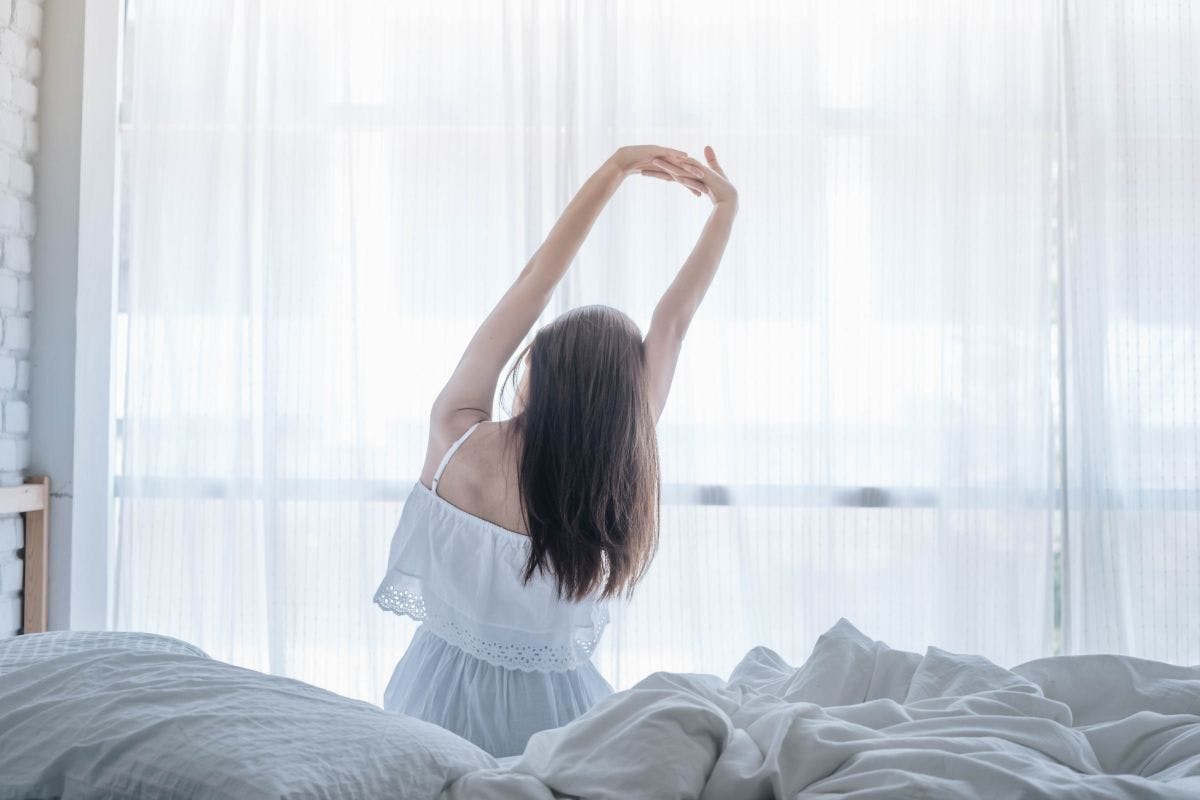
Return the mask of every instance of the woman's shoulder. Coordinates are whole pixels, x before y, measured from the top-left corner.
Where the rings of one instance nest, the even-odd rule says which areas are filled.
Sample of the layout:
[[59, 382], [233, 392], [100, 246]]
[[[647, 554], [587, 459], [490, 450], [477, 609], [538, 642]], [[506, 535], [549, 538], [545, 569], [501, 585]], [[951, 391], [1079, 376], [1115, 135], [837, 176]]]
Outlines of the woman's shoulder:
[[519, 445], [510, 423], [486, 420], [474, 423], [449, 444], [450, 458], [439, 457], [439, 463], [422, 481], [439, 499], [459, 510], [493, 525], [521, 535], [525, 533], [526, 527], [520, 499], [517, 472]]
[[452, 414], [436, 413], [431, 414], [428, 432], [426, 456], [420, 477], [422, 482], [427, 486], [431, 484], [434, 474], [443, 458], [460, 439], [473, 429], [472, 437], [480, 429], [499, 424], [477, 410], [464, 410]]

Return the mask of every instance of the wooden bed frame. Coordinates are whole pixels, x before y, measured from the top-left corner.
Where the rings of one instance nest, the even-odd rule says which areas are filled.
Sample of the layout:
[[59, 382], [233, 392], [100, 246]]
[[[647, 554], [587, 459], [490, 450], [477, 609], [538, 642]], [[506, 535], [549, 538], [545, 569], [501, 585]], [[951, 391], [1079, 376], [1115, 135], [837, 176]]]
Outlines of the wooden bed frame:
[[43, 632], [47, 630], [47, 597], [50, 481], [48, 477], [29, 477], [23, 485], [0, 488], [0, 514], [24, 513], [24, 530], [23, 623], [21, 633]]

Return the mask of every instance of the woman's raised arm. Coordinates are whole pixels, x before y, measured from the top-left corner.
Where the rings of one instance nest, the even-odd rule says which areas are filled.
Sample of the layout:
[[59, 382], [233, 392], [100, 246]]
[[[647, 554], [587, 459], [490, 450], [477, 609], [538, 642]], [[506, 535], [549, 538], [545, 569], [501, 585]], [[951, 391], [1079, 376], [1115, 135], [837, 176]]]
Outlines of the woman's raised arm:
[[668, 397], [682, 343], [692, 319], [712, 282], [727, 244], [738, 207], [737, 191], [726, 177], [711, 147], [705, 147], [706, 165], [690, 158], [673, 161], [658, 159], [643, 174], [679, 182], [696, 192], [705, 194], [713, 201], [713, 208], [696, 244], [656, 307], [645, 340], [645, 348], [652, 401], [658, 414], [662, 412]]
[[448, 444], [473, 422], [490, 418], [500, 373], [549, 302], [552, 294], [602, 210], [626, 176], [650, 169], [655, 161], [681, 168], [686, 155], [681, 151], [655, 146], [621, 147], [591, 175], [567, 206], [541, 245], [474, 335], [449, 380], [436, 398], [431, 411], [430, 448], [435, 462]]

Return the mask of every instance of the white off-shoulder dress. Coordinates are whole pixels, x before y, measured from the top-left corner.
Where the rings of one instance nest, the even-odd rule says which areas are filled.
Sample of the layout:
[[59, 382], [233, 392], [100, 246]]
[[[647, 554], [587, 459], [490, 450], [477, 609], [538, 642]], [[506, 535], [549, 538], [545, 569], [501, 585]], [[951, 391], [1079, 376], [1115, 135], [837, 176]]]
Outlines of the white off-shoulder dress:
[[409, 494], [392, 542], [388, 570], [373, 599], [384, 609], [422, 622], [391, 678], [384, 697], [384, 708], [431, 722], [456, 733], [498, 757], [520, 754], [532, 733], [566, 724], [613, 691], [589, 659], [609, 618], [605, 604], [598, 600], [575, 602], [558, 599], [552, 577], [537, 573], [527, 584], [521, 581], [529, 552], [529, 537], [484, 520], [457, 507], [437, 495], [437, 485], [452, 455], [478, 425], [473, 426], [452, 445], [439, 464], [429, 489], [418, 481]]

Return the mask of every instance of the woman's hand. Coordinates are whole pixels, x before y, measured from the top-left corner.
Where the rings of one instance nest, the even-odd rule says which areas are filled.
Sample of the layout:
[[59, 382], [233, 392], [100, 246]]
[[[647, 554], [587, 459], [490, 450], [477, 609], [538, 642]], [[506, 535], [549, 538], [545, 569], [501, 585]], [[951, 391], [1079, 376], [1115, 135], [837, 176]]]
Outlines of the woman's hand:
[[683, 151], [652, 145], [621, 146], [610, 159], [624, 176], [635, 174], [651, 168], [654, 159], [662, 159], [679, 165], [688, 155]]
[[641, 170], [641, 174], [680, 183], [697, 195], [704, 194], [708, 195], [715, 206], [723, 205], [736, 209], [738, 197], [736, 189], [728, 179], [719, 163], [711, 146], [705, 146], [706, 165], [690, 157], [672, 158], [654, 157], [649, 168]]

